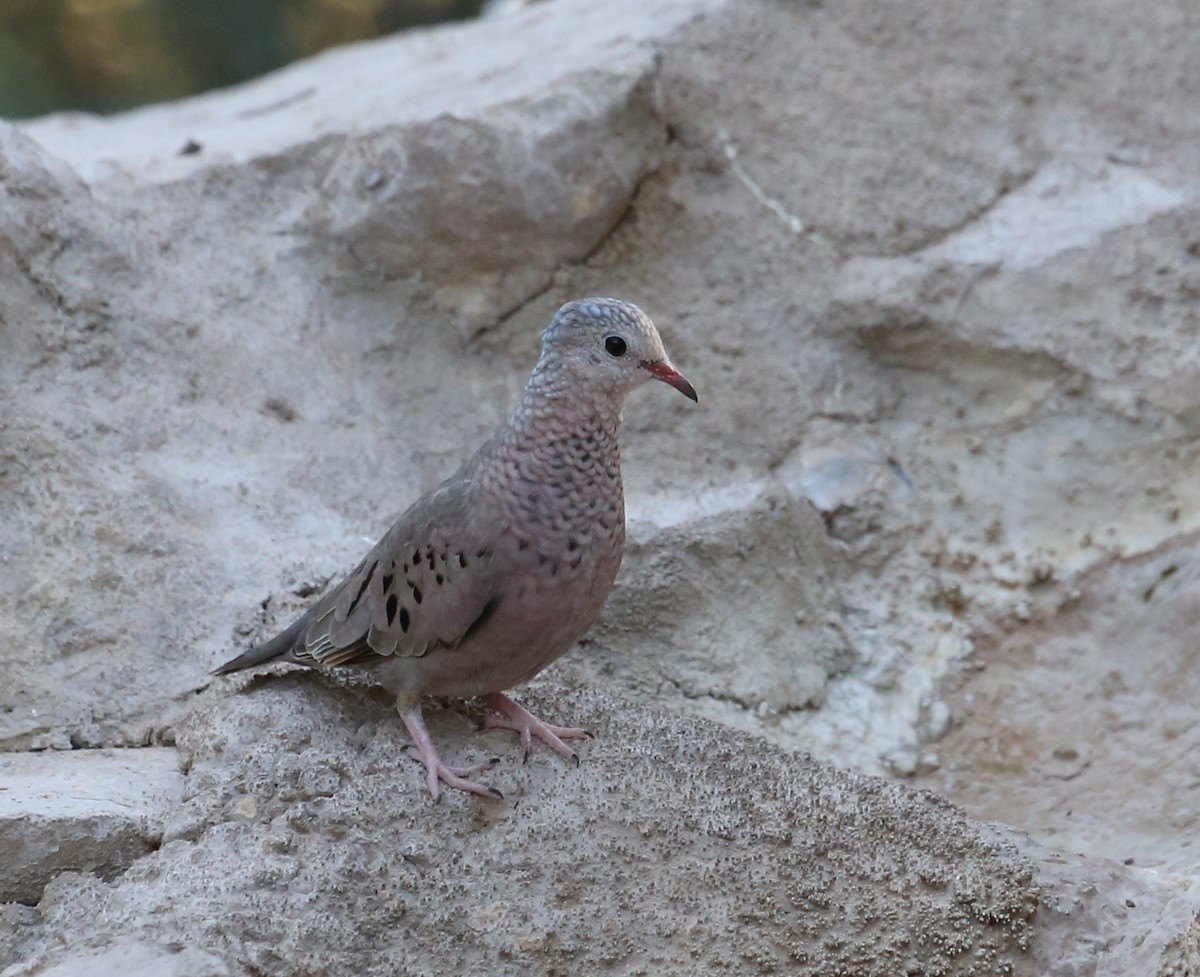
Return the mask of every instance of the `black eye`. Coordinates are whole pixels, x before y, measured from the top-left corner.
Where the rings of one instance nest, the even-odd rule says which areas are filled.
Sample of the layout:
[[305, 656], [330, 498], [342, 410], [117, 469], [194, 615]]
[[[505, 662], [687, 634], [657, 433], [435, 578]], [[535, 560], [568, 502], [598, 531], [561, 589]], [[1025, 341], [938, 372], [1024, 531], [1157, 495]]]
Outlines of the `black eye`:
[[625, 354], [627, 347], [626, 341], [619, 336], [611, 335], [605, 339], [605, 348], [608, 353], [614, 357], [619, 357]]

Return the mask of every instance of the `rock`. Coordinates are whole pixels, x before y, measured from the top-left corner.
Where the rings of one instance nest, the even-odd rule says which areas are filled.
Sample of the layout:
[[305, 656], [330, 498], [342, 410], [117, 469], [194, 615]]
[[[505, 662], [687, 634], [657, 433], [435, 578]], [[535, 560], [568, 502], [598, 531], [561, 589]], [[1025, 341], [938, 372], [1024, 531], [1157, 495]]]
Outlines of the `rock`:
[[[593, 729], [578, 769], [539, 749], [526, 764], [512, 739], [475, 730], [458, 709], [429, 711], [429, 727], [450, 761], [499, 755], [489, 776], [509, 799], [504, 804], [457, 795], [430, 803], [417, 764], [403, 754], [405, 732], [390, 706], [375, 700], [366, 686], [336, 686], [311, 673], [291, 673], [233, 695], [204, 694], [205, 710], [178, 736], [201, 788], [183, 806], [211, 827], [193, 842], [173, 841], [140, 860], [112, 885], [65, 875], [48, 888], [39, 910], [46, 927], [45, 959], [54, 960], [66, 940], [94, 946], [140, 939], [221, 954], [236, 946], [239, 961], [253, 971], [464, 974], [482, 959], [497, 977], [569, 969], [574, 973], [650, 971], [665, 975], [768, 969], [800, 975], [847, 971], [884, 976], [908, 967], [924, 973], [975, 973], [1023, 972], [1040, 899], [1032, 866], [1010, 842], [970, 822], [935, 797], [827, 767], [709, 722], [668, 717], [598, 693], [578, 692], [540, 680], [525, 694], [531, 708]], [[304, 788], [305, 770], [338, 769], [341, 783], [329, 794]]]
[[181, 798], [183, 780], [176, 751], [165, 747], [131, 750], [83, 750], [63, 752], [0, 753], [0, 865], [0, 901], [35, 903], [48, 879], [67, 870], [93, 872], [109, 878], [156, 847], [166, 817]]
[[690, 700], [735, 703], [743, 709], [774, 714], [814, 708], [822, 702], [830, 681], [852, 665], [855, 651], [834, 617], [826, 612], [833, 594], [832, 580], [838, 569], [819, 516], [808, 503], [779, 487], [749, 486], [756, 495], [705, 493], [694, 498], [662, 496], [629, 505], [634, 542], [607, 615], [593, 638], [627, 662], [618, 679], [629, 690], [652, 689], [667, 681]]
[[306, 214], [315, 247], [327, 261], [359, 280], [392, 279], [419, 274], [433, 286], [436, 300], [453, 311], [470, 333], [486, 327], [547, 285], [557, 264], [583, 259], [617, 222], [665, 141], [663, 122], [655, 111], [648, 77], [610, 72], [608, 64], [580, 78], [550, 81], [547, 95], [467, 119], [449, 114], [403, 127], [389, 127], [366, 136], [335, 158], [323, 189]]
[[53, 959], [10, 968], [3, 971], [4, 977], [131, 977], [227, 977], [236, 972], [224, 961], [215, 955], [178, 943], [167, 945], [121, 942], [106, 948], [76, 949], [55, 955]]
[[1091, 172], [1060, 164], [1043, 168], [1025, 184], [1004, 197], [980, 219], [924, 252], [921, 258], [931, 262], [948, 261], [1023, 270], [1037, 267], [1066, 251], [1091, 244], [1115, 228], [1143, 224], [1156, 215], [1179, 208], [1187, 199], [1186, 194], [1164, 185], [1139, 170], [1127, 166], [1100, 164]]
[[[676, 0], [648, 5], [629, 0], [612, 0], [603, 7], [579, 5], [568, 22], [536, 10], [476, 24], [402, 34], [327, 52], [308, 64], [295, 66], [229, 91], [199, 96], [174, 106], [150, 106], [114, 117], [67, 115], [28, 122], [24, 130], [53, 154], [69, 161], [93, 184], [198, 182], [218, 178], [242, 181], [260, 171], [286, 171], [309, 187], [294, 232], [310, 238], [309, 250], [328, 273], [348, 275], [359, 289], [369, 282], [421, 275], [470, 332], [485, 327], [545, 287], [557, 265], [586, 257], [621, 217], [641, 180], [652, 170], [668, 136], [656, 95], [654, 39], [717, 4], [717, 0]], [[200, 136], [204, 152], [180, 155], [178, 148]], [[516, 43], [527, 53], [516, 62], [508, 54]], [[353, 118], [353, 137], [342, 123]]]

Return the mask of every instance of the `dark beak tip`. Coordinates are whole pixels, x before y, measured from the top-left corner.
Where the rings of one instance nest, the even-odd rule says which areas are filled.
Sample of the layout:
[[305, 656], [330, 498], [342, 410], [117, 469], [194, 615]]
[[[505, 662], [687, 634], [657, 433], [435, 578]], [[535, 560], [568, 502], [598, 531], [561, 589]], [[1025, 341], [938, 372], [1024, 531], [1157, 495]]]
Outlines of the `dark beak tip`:
[[664, 362], [645, 362], [641, 365], [657, 379], [670, 385], [694, 402], [698, 403], [698, 397], [693, 386], [684, 376]]

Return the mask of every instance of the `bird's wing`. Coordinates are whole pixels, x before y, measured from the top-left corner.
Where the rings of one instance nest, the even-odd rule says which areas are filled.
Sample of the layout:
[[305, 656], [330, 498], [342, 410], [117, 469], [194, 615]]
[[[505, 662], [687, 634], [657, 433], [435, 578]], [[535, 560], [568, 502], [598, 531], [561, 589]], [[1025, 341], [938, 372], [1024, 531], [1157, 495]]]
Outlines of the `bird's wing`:
[[499, 516], [482, 498], [477, 483], [471, 478], [448, 482], [407, 510], [353, 572], [310, 611], [311, 623], [291, 651], [298, 661], [325, 666], [367, 662], [389, 656], [421, 656], [437, 648], [456, 646], [486, 621], [501, 600], [494, 564], [494, 540], [503, 530]]

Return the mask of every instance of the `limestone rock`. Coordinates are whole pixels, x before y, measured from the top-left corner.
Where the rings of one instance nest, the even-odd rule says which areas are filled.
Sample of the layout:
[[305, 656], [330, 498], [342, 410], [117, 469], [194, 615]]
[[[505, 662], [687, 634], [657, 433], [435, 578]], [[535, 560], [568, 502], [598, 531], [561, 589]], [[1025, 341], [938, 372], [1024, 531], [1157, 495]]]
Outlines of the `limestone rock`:
[[156, 848], [166, 818], [181, 797], [183, 781], [176, 751], [167, 747], [124, 750], [47, 751], [32, 753], [0, 753], [0, 865], [0, 901], [37, 902], [46, 882], [63, 871], [85, 871], [110, 877]]

